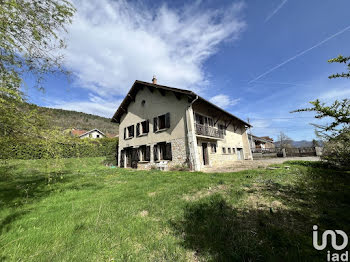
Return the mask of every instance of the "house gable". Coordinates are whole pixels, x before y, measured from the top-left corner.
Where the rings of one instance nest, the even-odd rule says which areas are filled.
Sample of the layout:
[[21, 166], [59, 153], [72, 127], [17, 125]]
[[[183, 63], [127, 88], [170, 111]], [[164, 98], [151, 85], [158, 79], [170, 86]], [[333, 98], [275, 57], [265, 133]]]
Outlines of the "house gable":
[[[120, 118], [119, 133], [121, 134], [120, 141], [121, 147], [128, 146], [133, 146], [159, 142], [168, 141], [185, 137], [185, 113], [186, 109], [190, 104], [186, 95], [176, 96], [172, 91], [143, 88], [139, 88], [139, 90], [133, 97], [133, 101], [128, 102], [127, 112], [123, 113]], [[142, 128], [143, 122], [147, 122], [147, 133], [143, 135]], [[166, 126], [162, 126], [157, 117], [164, 118]], [[131, 130], [131, 137], [128, 135]], [[155, 123], [159, 125], [155, 128]]]

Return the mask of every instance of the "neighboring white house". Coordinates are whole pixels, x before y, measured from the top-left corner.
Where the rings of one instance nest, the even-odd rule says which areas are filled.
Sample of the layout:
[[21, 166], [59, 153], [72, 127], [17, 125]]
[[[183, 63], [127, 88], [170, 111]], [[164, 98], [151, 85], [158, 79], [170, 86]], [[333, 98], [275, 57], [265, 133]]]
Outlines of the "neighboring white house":
[[[82, 139], [83, 138], [91, 138], [95, 139], [107, 137], [106, 136], [104, 133], [97, 129], [93, 129], [89, 131], [83, 130], [73, 129], [71, 132], [71, 133], [73, 136], [77, 136]], [[108, 137], [110, 137], [109, 135]]]

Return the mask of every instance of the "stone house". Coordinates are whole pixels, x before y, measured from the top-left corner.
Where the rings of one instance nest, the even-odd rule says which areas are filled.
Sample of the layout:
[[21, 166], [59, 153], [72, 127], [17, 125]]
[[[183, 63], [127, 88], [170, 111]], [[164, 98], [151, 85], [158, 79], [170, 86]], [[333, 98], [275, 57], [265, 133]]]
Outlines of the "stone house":
[[166, 170], [171, 166], [186, 165], [192, 170], [198, 171], [207, 166], [216, 166], [230, 163], [237, 160], [252, 159], [247, 133], [248, 123], [229, 113], [199, 96], [191, 91], [159, 85], [154, 77], [151, 83], [136, 80], [112, 118], [112, 122], [119, 123], [119, 131], [118, 166], [145, 169], [149, 169], [153, 166]]

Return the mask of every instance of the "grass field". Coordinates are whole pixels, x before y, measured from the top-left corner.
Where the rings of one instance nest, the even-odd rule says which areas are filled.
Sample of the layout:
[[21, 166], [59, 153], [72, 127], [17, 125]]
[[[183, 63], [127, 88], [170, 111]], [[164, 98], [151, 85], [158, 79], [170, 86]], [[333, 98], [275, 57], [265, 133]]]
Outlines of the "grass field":
[[87, 158], [57, 161], [32, 160], [26, 161], [9, 161], [0, 165], [0, 260], [9, 261], [326, 261], [326, 251], [316, 251], [312, 245], [312, 225], [317, 224], [322, 232], [327, 229], [341, 229], [350, 234], [350, 173], [323, 168], [319, 162], [289, 162], [290, 169], [284, 169], [285, 164], [274, 170], [263, 169], [249, 170], [236, 173], [211, 174], [183, 172], [137, 171], [101, 166], [102, 158]]

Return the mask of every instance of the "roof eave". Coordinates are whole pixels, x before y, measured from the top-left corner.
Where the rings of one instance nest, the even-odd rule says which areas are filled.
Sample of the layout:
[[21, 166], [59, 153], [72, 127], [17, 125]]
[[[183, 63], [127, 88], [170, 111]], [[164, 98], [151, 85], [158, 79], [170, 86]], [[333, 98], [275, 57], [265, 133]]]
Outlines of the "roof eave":
[[244, 123], [246, 126], [251, 127], [252, 127], [252, 125], [248, 123], [236, 116], [219, 107], [205, 99], [199, 96], [198, 97], [199, 99], [221, 111], [234, 118]]

